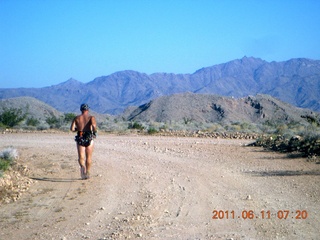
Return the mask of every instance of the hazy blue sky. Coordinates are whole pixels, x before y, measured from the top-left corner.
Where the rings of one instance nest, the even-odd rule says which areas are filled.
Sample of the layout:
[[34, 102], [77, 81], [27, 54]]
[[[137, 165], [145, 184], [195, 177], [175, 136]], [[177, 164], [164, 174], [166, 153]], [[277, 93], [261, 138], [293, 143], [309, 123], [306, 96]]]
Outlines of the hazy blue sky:
[[320, 60], [320, 0], [312, 0], [195, 0], [93, 0], [89, 1], [55, 0], [0, 0], [0, 88], [21, 87], [42, 87], [61, 83], [72, 77], [82, 82], [88, 82], [97, 77], [124, 70], [134, 70], [150, 74], [155, 72], [192, 73], [200, 68], [222, 63], [248, 56], [258, 57], [268, 61], [283, 61], [293, 58], [302, 57]]

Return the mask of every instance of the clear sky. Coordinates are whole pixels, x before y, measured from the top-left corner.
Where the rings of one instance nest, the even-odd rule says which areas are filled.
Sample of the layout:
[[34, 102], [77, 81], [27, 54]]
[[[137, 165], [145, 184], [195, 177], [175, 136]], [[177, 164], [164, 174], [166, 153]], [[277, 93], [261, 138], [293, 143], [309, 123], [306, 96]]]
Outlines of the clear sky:
[[33, 87], [51, 86], [65, 81], [72, 77], [84, 83], [91, 81], [96, 77], [108, 75], [121, 70], [134, 70], [149, 74], [157, 72], [178, 73], [192, 73], [201, 68], [223, 63], [246, 56], [258, 57], [268, 61], [282, 61], [300, 57], [320, 60], [320, 0], [314, 0], [118, 0], [0, 0], [0, 88]]

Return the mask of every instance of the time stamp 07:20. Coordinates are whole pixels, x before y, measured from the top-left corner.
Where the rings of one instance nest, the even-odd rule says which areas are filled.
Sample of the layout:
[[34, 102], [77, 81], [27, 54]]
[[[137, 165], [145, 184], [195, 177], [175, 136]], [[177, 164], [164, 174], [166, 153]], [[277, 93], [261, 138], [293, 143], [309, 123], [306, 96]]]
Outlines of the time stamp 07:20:
[[237, 213], [233, 210], [213, 210], [213, 214], [212, 219], [216, 220], [223, 219], [244, 219], [244, 220], [248, 219], [252, 220], [253, 219], [269, 219], [273, 218], [280, 219], [296, 219], [303, 220], [308, 218], [308, 212], [305, 210], [296, 210], [292, 211], [288, 210], [280, 210], [273, 212], [269, 210], [262, 210], [259, 212], [255, 212], [252, 210], [241, 210], [243, 211]]

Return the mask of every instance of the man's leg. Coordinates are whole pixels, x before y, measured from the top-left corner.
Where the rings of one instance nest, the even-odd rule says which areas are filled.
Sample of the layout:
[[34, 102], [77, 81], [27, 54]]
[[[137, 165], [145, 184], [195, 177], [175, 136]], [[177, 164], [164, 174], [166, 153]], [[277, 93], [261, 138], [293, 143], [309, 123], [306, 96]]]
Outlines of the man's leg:
[[85, 152], [85, 147], [78, 144], [77, 143], [78, 157], [78, 162], [80, 166], [81, 170], [80, 168], [81, 174], [81, 178], [84, 179], [86, 178], [86, 170], [85, 155], [86, 155]]
[[87, 146], [85, 150], [86, 158], [86, 170], [87, 178], [91, 177], [90, 176], [90, 171], [92, 163], [92, 159], [93, 147], [93, 140], [90, 145], [88, 147]]

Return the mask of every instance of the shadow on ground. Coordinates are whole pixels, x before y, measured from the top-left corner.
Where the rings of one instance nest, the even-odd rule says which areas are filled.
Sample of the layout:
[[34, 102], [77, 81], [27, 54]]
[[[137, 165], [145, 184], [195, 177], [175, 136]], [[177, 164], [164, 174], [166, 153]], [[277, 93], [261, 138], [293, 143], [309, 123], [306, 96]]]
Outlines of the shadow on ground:
[[[277, 155], [271, 156], [266, 156], [259, 158], [262, 159], [270, 160], [287, 159], [287, 160], [294, 159], [302, 158], [304, 159], [308, 159], [308, 157], [305, 153], [301, 152], [278, 152], [270, 150], [262, 149], [258, 150], [254, 150], [253, 152], [268, 153], [278, 153]], [[320, 162], [320, 158], [318, 157], [313, 161], [316, 161], [318, 165], [319, 163], [317, 162], [317, 158]], [[281, 155], [278, 155], [279, 154]]]
[[250, 174], [254, 176], [263, 177], [280, 176], [298, 176], [315, 175], [313, 176], [319, 175], [320, 177], [320, 171], [249, 171], [251, 172], [246, 172], [244, 173]]
[[50, 178], [42, 177], [44, 178], [38, 177], [40, 178], [36, 177], [32, 177], [31, 179], [41, 181], [57, 182], [74, 182], [79, 180], [81, 179], [73, 178], [74, 179], [67, 178], [63, 179], [65, 178]]

